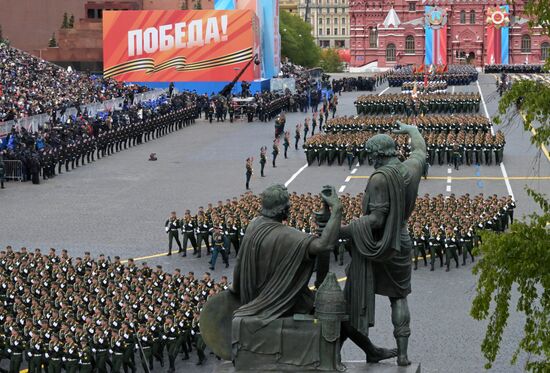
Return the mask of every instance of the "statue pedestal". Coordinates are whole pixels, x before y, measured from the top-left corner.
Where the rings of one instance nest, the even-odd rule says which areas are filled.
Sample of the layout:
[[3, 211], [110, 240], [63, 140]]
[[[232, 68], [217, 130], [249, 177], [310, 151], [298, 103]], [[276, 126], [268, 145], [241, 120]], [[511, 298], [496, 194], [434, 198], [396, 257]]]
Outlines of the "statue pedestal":
[[[400, 367], [393, 363], [386, 363], [368, 364], [357, 362], [343, 362], [347, 368], [345, 373], [415, 373], [421, 373], [421, 363], [413, 363], [407, 367]], [[225, 362], [213, 369], [213, 373], [237, 373], [241, 371], [236, 370], [231, 362]], [[260, 370], [254, 371], [249, 370], [241, 372], [251, 373], [263, 373], [267, 370]], [[304, 371], [297, 368], [294, 370], [288, 370], [288, 372], [302, 372]], [[307, 370], [311, 373], [316, 371]]]

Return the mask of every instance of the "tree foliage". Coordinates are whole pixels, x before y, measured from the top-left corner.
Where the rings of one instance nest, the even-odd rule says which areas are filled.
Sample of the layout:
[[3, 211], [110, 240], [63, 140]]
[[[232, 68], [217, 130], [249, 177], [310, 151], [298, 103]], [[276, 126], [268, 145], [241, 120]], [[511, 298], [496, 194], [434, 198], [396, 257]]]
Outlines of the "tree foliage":
[[282, 56], [289, 58], [292, 63], [308, 67], [315, 67], [319, 65], [320, 49], [316, 44], [311, 33], [312, 30], [310, 25], [297, 16], [293, 15], [286, 11], [281, 10], [280, 15], [281, 52]]
[[66, 11], [63, 15], [63, 19], [61, 27], [62, 29], [66, 29], [69, 28], [69, 21], [67, 12]]
[[[470, 314], [477, 320], [488, 320], [488, 326], [480, 349], [487, 360], [486, 368], [490, 368], [497, 356], [510, 313], [512, 291], [516, 288], [519, 295], [516, 305], [516, 310], [525, 316], [523, 328], [524, 334], [517, 344], [510, 363], [515, 364], [520, 353], [524, 352], [529, 356], [524, 369], [529, 372], [540, 373], [550, 371], [550, 203], [547, 196], [526, 187], [527, 194], [540, 206], [541, 212], [531, 214], [524, 221], [514, 222], [508, 232], [500, 235], [486, 231], [482, 235], [483, 242], [478, 249], [483, 258], [474, 266], [474, 273], [480, 276]], [[496, 124], [511, 125], [518, 114], [522, 116], [524, 129], [534, 133], [530, 141], [537, 146], [548, 144], [550, 139], [550, 86], [538, 82], [523, 80], [514, 83], [499, 102], [498, 115], [493, 119]], [[531, 19], [530, 26], [540, 25], [544, 34], [550, 34], [550, 0], [528, 0], [525, 6], [525, 12]], [[546, 68], [550, 67], [550, 61], [546, 61]]]
[[327, 73], [337, 73], [343, 71], [343, 64], [337, 50], [328, 48], [330, 49], [325, 49], [321, 51], [320, 60], [320, 67]]
[[48, 43], [48, 47], [57, 47], [57, 43], [55, 35], [55, 33], [53, 33], [51, 38], [50, 38]]

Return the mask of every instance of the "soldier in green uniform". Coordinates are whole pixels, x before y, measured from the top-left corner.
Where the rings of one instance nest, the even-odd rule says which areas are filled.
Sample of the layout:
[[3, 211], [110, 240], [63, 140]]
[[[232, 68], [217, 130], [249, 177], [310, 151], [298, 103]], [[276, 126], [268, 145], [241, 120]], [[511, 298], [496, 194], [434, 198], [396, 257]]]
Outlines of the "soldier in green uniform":
[[417, 270], [418, 266], [418, 257], [420, 253], [423, 258], [425, 267], [427, 265], [426, 246], [426, 239], [422, 231], [421, 225], [416, 225], [412, 234], [413, 241], [414, 255], [413, 253], [414, 270]]
[[112, 358], [112, 362], [111, 373], [119, 373], [123, 365], [124, 343], [121, 330], [117, 331], [119, 332], [113, 331], [110, 343]]
[[27, 355], [29, 359], [29, 373], [41, 373], [42, 369], [41, 367], [44, 357], [45, 347], [42, 342], [43, 342], [39, 334], [38, 333], [34, 333], [31, 338]]
[[443, 267], [443, 260], [442, 239], [440, 233], [438, 230], [437, 226], [433, 225], [430, 229], [430, 236], [428, 240], [428, 245], [430, 250], [431, 262], [431, 266], [430, 271], [434, 271], [434, 266], [436, 258], [436, 253], [440, 260], [440, 266]]
[[7, 351], [10, 358], [10, 362], [9, 373], [19, 373], [20, 369], [23, 359], [23, 354], [26, 348], [26, 344], [24, 338], [20, 334], [18, 329], [16, 327], [12, 328]]
[[[260, 150], [260, 163], [259, 161], [261, 168], [261, 177], [265, 177], [264, 173], [265, 165], [267, 161], [266, 153], [267, 151], [267, 147], [263, 146], [262, 146]], [[286, 155], [286, 150], [285, 153]]]
[[142, 353], [140, 353], [141, 362], [144, 372], [147, 372], [147, 368], [149, 368], [149, 371], [153, 371], [153, 354], [152, 350], [153, 342], [153, 335], [151, 331], [147, 329], [146, 324], [140, 324], [136, 336], [142, 349]]
[[458, 249], [458, 241], [453, 229], [447, 226], [444, 242], [446, 262], [446, 272], [450, 272], [450, 268], [451, 256], [455, 260], [457, 269], [459, 266], [458, 257], [457, 253]]
[[196, 365], [202, 365], [206, 359], [205, 355], [204, 350], [206, 346], [202, 338], [200, 330], [200, 313], [197, 311], [195, 311], [193, 317], [191, 329], [191, 334], [195, 342], [198, 356], [199, 360]]
[[78, 371], [79, 353], [79, 347], [74, 340], [73, 336], [68, 333], [65, 337], [66, 342], [63, 349], [63, 356], [62, 360], [64, 361], [65, 369], [66, 373], [75, 373]]
[[134, 359], [134, 348], [135, 344], [134, 337], [129, 327], [129, 322], [123, 322], [121, 330], [120, 328], [120, 333], [122, 337], [123, 345], [123, 368], [124, 372], [127, 372], [129, 367], [133, 373], [137, 372]]
[[92, 350], [95, 354], [95, 367], [99, 373], [107, 373], [106, 365], [108, 357], [109, 344], [108, 337], [104, 335], [105, 331], [100, 328], [96, 328], [92, 340]]
[[94, 359], [92, 350], [86, 338], [83, 338], [80, 342], [81, 346], [79, 352], [79, 361], [80, 373], [92, 373], [93, 371]]
[[163, 338], [167, 344], [167, 348], [169, 361], [169, 368], [168, 373], [175, 373], [175, 360], [179, 351], [179, 343], [178, 345], [179, 332], [177, 327], [174, 323], [172, 315], [167, 315], [163, 327]]

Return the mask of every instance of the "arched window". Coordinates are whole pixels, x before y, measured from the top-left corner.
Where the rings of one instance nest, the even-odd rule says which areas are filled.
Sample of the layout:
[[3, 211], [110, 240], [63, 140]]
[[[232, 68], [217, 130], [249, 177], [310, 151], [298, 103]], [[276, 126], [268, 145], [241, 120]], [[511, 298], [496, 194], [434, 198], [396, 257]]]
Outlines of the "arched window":
[[406, 38], [405, 43], [405, 53], [408, 54], [414, 54], [415, 52], [415, 43], [414, 36], [410, 35], [409, 34]]
[[476, 15], [475, 10], [471, 10], [469, 16], [469, 23], [471, 24], [475, 24], [476, 20]]
[[465, 10], [461, 10], [460, 15], [460, 22], [461, 24], [465, 24], [466, 22], [466, 14]]
[[396, 53], [395, 44], [391, 43], [387, 45], [386, 50], [386, 59], [388, 62], [392, 62], [396, 61]]
[[523, 35], [521, 41], [521, 52], [524, 53], [530, 53], [531, 51], [531, 39], [529, 35]]
[[377, 48], [378, 46], [378, 34], [377, 29], [373, 28], [370, 28], [369, 35], [369, 47], [372, 48]]
[[541, 58], [542, 60], [546, 60], [550, 58], [550, 43], [546, 42], [543, 42], [541, 46]]

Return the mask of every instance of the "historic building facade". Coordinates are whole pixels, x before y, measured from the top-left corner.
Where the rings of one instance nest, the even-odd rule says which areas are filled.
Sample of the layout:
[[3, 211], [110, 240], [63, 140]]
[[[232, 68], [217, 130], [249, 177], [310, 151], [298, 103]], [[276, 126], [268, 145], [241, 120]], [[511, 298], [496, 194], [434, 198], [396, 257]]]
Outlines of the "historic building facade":
[[[425, 6], [436, 6], [445, 14], [446, 32], [446, 60], [447, 64], [473, 63], [477, 66], [481, 66], [493, 60], [493, 40], [488, 37], [487, 11], [498, 5], [506, 5], [506, 0], [500, 3], [484, 0], [419, 0], [395, 0], [391, 1], [371, 0], [350, 0], [349, 8], [350, 20], [350, 50], [352, 67], [359, 67], [367, 65], [381, 67], [390, 67], [400, 64], [422, 64], [425, 59], [426, 50], [425, 35]], [[550, 55], [550, 37], [541, 34], [541, 27], [529, 28], [528, 21], [523, 15], [523, 1], [519, 0], [509, 7], [507, 37], [508, 45], [509, 64], [541, 63]], [[507, 48], [503, 42], [502, 48]]]
[[350, 1], [346, 0], [300, 0], [298, 8], [300, 17], [312, 25], [312, 33], [319, 46], [323, 48], [349, 48], [349, 37], [350, 23], [348, 7]]
[[282, 11], [287, 11], [292, 14], [297, 15], [298, 13], [298, 8], [299, 0], [279, 0], [279, 9]]

